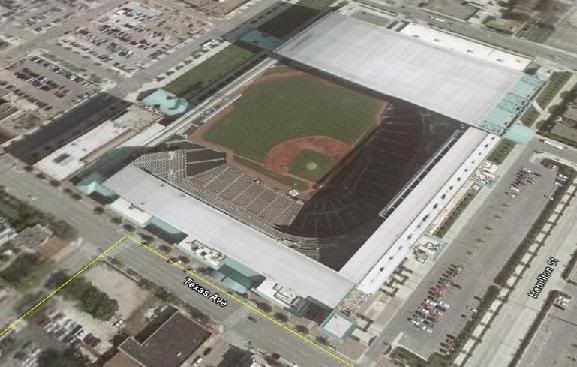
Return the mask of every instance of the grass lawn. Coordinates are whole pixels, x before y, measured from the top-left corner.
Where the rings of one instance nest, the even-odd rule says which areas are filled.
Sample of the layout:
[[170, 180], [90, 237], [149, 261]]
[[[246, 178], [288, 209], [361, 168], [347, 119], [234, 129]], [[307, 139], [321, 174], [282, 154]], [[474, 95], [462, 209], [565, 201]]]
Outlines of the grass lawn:
[[332, 169], [337, 162], [334, 158], [328, 155], [307, 149], [304, 149], [299, 152], [289, 164], [288, 169], [291, 174], [313, 181], [318, 181]]
[[263, 162], [271, 148], [278, 144], [294, 138], [313, 136], [326, 136], [353, 145], [366, 132], [376, 124], [376, 117], [383, 105], [383, 101], [343, 87], [314, 78], [301, 75], [262, 81], [248, 88], [241, 97], [232, 105], [232, 110], [218, 119], [204, 135], [206, 140], [233, 150], [236, 155], [258, 162]]
[[277, 174], [267, 169], [260, 165], [248, 160], [238, 157], [234, 157], [235, 161], [253, 170], [271, 178], [281, 183], [299, 191], [307, 189], [308, 185], [304, 182], [290, 177]]
[[241, 47], [234, 45], [230, 45], [223, 50], [190, 70], [163, 88], [165, 90], [183, 98], [191, 98], [210, 84], [226, 76], [241, 65], [255, 56], [255, 53]]
[[502, 164], [503, 162], [516, 145], [516, 143], [508, 139], [503, 139], [494, 149], [488, 157], [487, 159], [492, 162], [496, 164]]
[[468, 191], [462, 199], [452, 211], [449, 215], [449, 217], [445, 219], [439, 228], [435, 231], [434, 235], [442, 239], [447, 232], [460, 216], [463, 212], [473, 200], [476, 196], [478, 192], [473, 189], [469, 189]]
[[546, 85], [536, 98], [536, 102], [543, 108], [545, 108], [552, 101], [555, 96], [563, 87], [571, 77], [571, 73], [566, 71], [554, 71], [551, 75]]
[[532, 106], [529, 106], [529, 107], [520, 120], [525, 126], [531, 127], [539, 116], [539, 112]]

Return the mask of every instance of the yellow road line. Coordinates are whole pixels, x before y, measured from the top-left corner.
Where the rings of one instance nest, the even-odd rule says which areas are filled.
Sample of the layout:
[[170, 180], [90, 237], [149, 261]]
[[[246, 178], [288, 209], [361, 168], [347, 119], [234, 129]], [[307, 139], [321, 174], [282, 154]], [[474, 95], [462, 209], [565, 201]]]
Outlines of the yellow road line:
[[271, 322], [299, 339], [307, 344], [320, 351], [342, 364], [349, 367], [355, 367], [352, 363], [329, 348], [321, 345], [294, 330], [255, 307], [246, 300], [224, 289], [218, 285], [196, 273], [187, 269], [175, 261], [172, 260], [155, 248], [142, 243], [129, 235], [125, 235], [93, 259], [86, 264], [65, 282], [53, 290], [17, 319], [11, 323], [0, 332], [0, 338], [7, 333], [32, 314], [42, 305], [97, 262], [107, 256], [110, 251], [127, 239], [157, 256], [203, 283], [212, 287], [252, 312]]
[[105, 257], [111, 250], [117, 246], [128, 237], [126, 235], [120, 239], [110, 246], [96, 257], [87, 263], [79, 270], [73, 275], [65, 282], [53, 290], [17, 319], [11, 323], [0, 332], [0, 338], [11, 330], [15, 328], [18, 324], [24, 320], [38, 309], [42, 305], [56, 294], [66, 286], [77, 277], [88, 269], [98, 261]]
[[146, 245], [135, 239], [128, 234], [126, 238], [143, 248], [147, 250], [188, 274], [201, 282], [214, 288], [247, 309], [257, 314], [263, 318], [273, 323], [284, 330], [318, 350], [321, 351], [345, 366], [354, 367], [352, 363], [343, 357], [337, 354], [329, 348], [321, 345], [300, 334], [286, 325], [275, 319], [259, 309], [255, 307], [246, 300], [226, 290], [194, 272], [187, 269], [177, 262], [172, 260], [155, 248]]

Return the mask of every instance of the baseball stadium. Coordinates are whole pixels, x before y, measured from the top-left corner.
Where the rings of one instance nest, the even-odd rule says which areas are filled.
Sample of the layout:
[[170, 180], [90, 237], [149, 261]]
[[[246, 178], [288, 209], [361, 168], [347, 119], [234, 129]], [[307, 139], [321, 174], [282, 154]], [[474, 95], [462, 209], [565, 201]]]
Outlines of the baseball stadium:
[[[272, 67], [239, 91], [230, 104], [204, 122], [201, 127], [189, 135], [188, 148], [182, 150], [186, 165], [194, 167], [201, 162], [212, 162], [216, 167], [187, 174], [194, 191], [205, 201], [280, 240], [287, 241], [295, 248], [327, 266], [338, 271], [384, 220], [378, 214], [398, 192], [446, 141], [462, 133], [461, 123], [405, 102], [381, 95], [311, 70], [304, 70], [284, 64]], [[153, 169], [150, 158], [169, 155], [161, 152], [139, 158], [136, 165], [156, 175], [166, 176], [167, 172]], [[170, 154], [182, 151], [169, 149]], [[204, 154], [194, 154], [200, 148]]]
[[[303, 297], [333, 308], [355, 287], [367, 293], [376, 292], [408, 252], [411, 245], [451, 199], [538, 91], [540, 84], [518, 70], [476, 59], [468, 54], [441, 50], [409, 36], [341, 14], [329, 14], [278, 48], [270, 66], [225, 97], [220, 104], [196, 116], [188, 133], [174, 136], [143, 155], [108, 179], [104, 185], [134, 206], [183, 233]], [[507, 100], [514, 93], [516, 106]], [[448, 90], [440, 81], [450, 80]], [[421, 50], [412, 54], [411, 46]]]

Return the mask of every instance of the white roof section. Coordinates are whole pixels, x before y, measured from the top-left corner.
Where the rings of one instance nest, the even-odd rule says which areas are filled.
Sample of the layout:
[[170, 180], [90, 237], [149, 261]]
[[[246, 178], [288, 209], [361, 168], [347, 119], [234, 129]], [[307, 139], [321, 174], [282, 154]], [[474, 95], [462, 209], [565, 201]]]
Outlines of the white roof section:
[[[370, 271], [383, 274], [391, 274], [405, 256], [411, 244], [419, 237], [415, 234], [409, 238], [401, 238], [407, 229], [424, 210], [439, 193], [458, 169], [471, 155], [487, 136], [485, 132], [470, 127], [420, 182], [411, 193], [381, 225], [365, 243], [349, 260], [340, 271], [341, 275], [360, 283]], [[473, 170], [470, 169], [451, 185], [454, 194], [458, 189], [457, 185], [462, 185]], [[431, 210], [426, 218], [432, 220], [435, 216]], [[445, 206], [440, 201], [437, 207], [439, 211]], [[445, 204], [451, 196], [446, 194]], [[477, 165], [482, 160], [477, 158]], [[426, 225], [420, 227], [425, 230]], [[491, 145], [486, 150], [490, 151]]]
[[528, 57], [505, 51], [494, 47], [461, 37], [458, 35], [431, 28], [419, 24], [411, 23], [401, 29], [400, 33], [413, 37], [434, 46], [448, 50], [458, 54], [465, 55], [518, 71], [523, 71], [531, 63], [531, 59]]
[[342, 315], [338, 313], [333, 313], [332, 317], [322, 326], [322, 329], [336, 337], [340, 338], [344, 338], [349, 330], [356, 325], [352, 321]]
[[277, 51], [280, 55], [384, 94], [402, 99], [471, 125], [480, 127], [485, 117], [522, 76], [521, 72], [428, 43], [415, 38], [338, 13], [331, 13], [280, 47]]
[[91, 154], [118, 138], [127, 133], [130, 129], [115, 122], [110, 120], [103, 123], [70, 143], [55, 151], [35, 164], [36, 168], [57, 180], [63, 180], [76, 172], [85, 165], [84, 159]]
[[130, 202], [121, 197], [116, 200], [110, 204], [110, 208], [113, 210], [129, 219], [141, 227], [145, 227], [148, 222], [152, 219], [152, 215], [141, 209]]
[[[436, 191], [428, 202], [420, 203], [415, 199], [406, 202], [399, 213], [410, 214], [411, 205], [419, 206], [421, 212], [415, 217], [411, 217], [410, 225], [406, 227], [364, 278], [357, 288], [365, 293], [375, 293], [381, 289], [384, 283], [409, 252], [412, 246], [437, 216], [442, 215], [445, 208], [464, 184], [472, 175], [482, 162], [498, 143], [500, 139], [495, 135], [487, 134], [475, 129], [469, 129], [468, 136], [464, 136], [460, 149], [465, 150], [467, 144], [475, 149], [469, 152], [464, 162], [459, 159], [460, 165], [456, 171], [447, 179], [440, 190]], [[441, 182], [433, 177], [442, 173], [438, 171], [432, 171], [417, 189], [421, 194], [429, 189], [428, 184], [437, 184]], [[387, 227], [380, 228], [384, 231], [394, 231], [394, 222]], [[452, 159], [458, 159], [458, 150], [453, 152]], [[417, 192], [416, 198], [420, 196]]]
[[120, 145], [120, 147], [138, 147], [147, 145], [151, 141], [155, 138], [162, 132], [166, 129], [166, 126], [162, 125], [158, 123], [153, 123], [148, 127], [141, 132]]
[[355, 284], [333, 270], [299, 253], [221, 212], [201, 202], [159, 179], [131, 164], [114, 175], [103, 184], [110, 189], [147, 212], [163, 220], [206, 245], [219, 251], [259, 273], [294, 291], [303, 298], [309, 296], [331, 307], [335, 307]]
[[281, 306], [281, 307], [290, 308], [292, 303], [296, 300], [297, 296], [294, 292], [281, 286], [277, 283], [269, 279], [265, 279], [255, 290], [258, 294], [265, 297]]

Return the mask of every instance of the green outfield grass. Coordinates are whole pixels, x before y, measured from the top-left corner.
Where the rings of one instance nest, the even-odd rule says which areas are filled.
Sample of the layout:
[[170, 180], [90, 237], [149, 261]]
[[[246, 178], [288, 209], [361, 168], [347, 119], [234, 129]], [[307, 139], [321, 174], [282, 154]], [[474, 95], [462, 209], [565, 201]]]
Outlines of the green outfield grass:
[[288, 169], [290, 173], [296, 176], [313, 181], [318, 181], [332, 169], [336, 165], [337, 161], [331, 156], [308, 149], [304, 149], [299, 152], [289, 164]]
[[192, 98], [210, 84], [221, 79], [255, 56], [255, 53], [241, 47], [234, 45], [230, 45], [215, 55], [190, 70], [163, 88], [165, 90], [185, 99]]
[[216, 121], [212, 127], [204, 135], [204, 139], [233, 150], [236, 155], [262, 163], [270, 149], [276, 145], [291, 139], [310, 136], [327, 136], [352, 145], [358, 141], [367, 131], [376, 125], [376, 117], [383, 104], [381, 100], [344, 87], [321, 80], [304, 76], [289, 76], [285, 78], [262, 81], [248, 88], [232, 106], [232, 110]]

